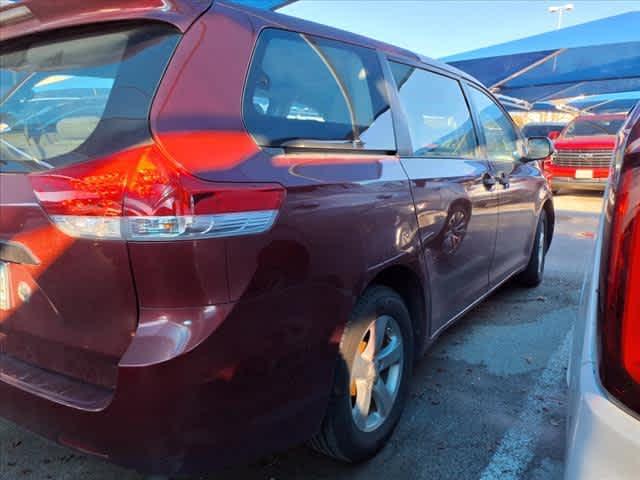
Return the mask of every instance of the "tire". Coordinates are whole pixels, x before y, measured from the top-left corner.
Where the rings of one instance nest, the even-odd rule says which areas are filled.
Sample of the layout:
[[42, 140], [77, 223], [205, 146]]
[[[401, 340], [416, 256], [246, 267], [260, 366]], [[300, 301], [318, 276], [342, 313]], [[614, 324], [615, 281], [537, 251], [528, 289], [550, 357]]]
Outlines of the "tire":
[[524, 286], [533, 288], [538, 286], [542, 281], [544, 273], [545, 262], [547, 250], [547, 233], [548, 231], [546, 211], [543, 209], [540, 214], [536, 231], [536, 236], [530, 259], [528, 264], [524, 271], [518, 276], [518, 281]]
[[[413, 362], [413, 328], [408, 310], [402, 298], [392, 289], [382, 286], [372, 286], [358, 300], [343, 334], [333, 388], [328, 408], [319, 433], [310, 442], [311, 447], [319, 452], [339, 460], [351, 463], [361, 462], [374, 456], [387, 442], [399, 421], [407, 398]], [[364, 360], [374, 350], [375, 333], [370, 329], [374, 325], [385, 325], [381, 347], [378, 351], [388, 355], [373, 356], [378, 360], [385, 358], [390, 359], [389, 352], [393, 351], [401, 363], [390, 367], [372, 367], [375, 371], [363, 369], [363, 365], [377, 365]], [[353, 412], [363, 412], [369, 386], [372, 392], [370, 398], [370, 409], [368, 415], [357, 415]], [[364, 370], [368, 372], [366, 379], [358, 373]], [[388, 397], [380, 394], [385, 387]], [[378, 406], [377, 399], [387, 398]], [[388, 393], [391, 388], [395, 393]]]

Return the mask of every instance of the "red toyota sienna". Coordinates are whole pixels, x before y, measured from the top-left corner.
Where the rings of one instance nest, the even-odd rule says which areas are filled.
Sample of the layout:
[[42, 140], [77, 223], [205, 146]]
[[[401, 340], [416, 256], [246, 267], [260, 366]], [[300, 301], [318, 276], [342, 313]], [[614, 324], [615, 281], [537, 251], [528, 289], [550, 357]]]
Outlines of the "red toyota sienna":
[[310, 439], [314, 448], [345, 461], [359, 461], [374, 455], [390, 436], [404, 407], [413, 363], [449, 325], [513, 275], [530, 287], [540, 283], [555, 222], [550, 190], [537, 161], [553, 153], [547, 138], [523, 139], [505, 111], [477, 81], [459, 71], [392, 46], [278, 14], [202, 0], [99, 1], [4, 3], [1, 11], [0, 190], [0, 410], [2, 416], [65, 445], [141, 471], [167, 474], [202, 471], [248, 459]]

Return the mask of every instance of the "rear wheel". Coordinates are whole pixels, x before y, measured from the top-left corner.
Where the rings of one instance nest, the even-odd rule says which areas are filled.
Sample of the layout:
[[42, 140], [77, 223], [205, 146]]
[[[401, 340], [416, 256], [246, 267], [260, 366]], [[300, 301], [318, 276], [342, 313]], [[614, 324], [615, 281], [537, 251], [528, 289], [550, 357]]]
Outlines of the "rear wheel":
[[540, 213], [538, 224], [536, 231], [536, 236], [533, 248], [529, 262], [525, 270], [519, 275], [518, 279], [523, 286], [531, 287], [535, 287], [539, 285], [543, 278], [545, 263], [547, 248], [547, 215], [544, 209]]
[[372, 457], [382, 448], [393, 432], [400, 418], [407, 396], [413, 361], [413, 332], [409, 312], [401, 297], [392, 289], [381, 286], [375, 286], [368, 289], [358, 301], [343, 334], [333, 390], [329, 406], [320, 431], [311, 441], [311, 446], [322, 453], [347, 462], [358, 462]]

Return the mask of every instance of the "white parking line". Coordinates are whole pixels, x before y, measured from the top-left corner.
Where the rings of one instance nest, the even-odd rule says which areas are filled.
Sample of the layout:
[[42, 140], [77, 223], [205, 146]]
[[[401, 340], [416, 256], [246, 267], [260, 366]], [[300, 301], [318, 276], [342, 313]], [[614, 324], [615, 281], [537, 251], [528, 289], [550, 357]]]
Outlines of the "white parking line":
[[563, 340], [562, 344], [551, 356], [545, 368], [527, 398], [523, 409], [516, 421], [503, 437], [490, 462], [480, 476], [480, 480], [515, 480], [520, 479], [534, 457], [534, 449], [537, 438], [537, 434], [541, 429], [545, 414], [543, 409], [549, 397], [556, 397], [561, 394], [563, 371], [567, 364], [570, 347], [570, 342], [572, 331], [570, 331]]

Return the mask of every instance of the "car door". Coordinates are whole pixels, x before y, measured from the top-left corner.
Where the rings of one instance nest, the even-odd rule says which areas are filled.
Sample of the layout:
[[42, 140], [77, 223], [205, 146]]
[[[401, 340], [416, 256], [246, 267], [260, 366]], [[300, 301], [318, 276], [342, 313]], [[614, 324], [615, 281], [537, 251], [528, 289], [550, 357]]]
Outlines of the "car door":
[[401, 162], [410, 179], [427, 277], [429, 278], [431, 298], [431, 335], [435, 334], [470, 305], [488, 291], [488, 275], [494, 247], [497, 219], [496, 195], [489, 164], [478, 155], [478, 140], [471, 114], [459, 80], [445, 74], [392, 60], [388, 63], [396, 87], [398, 106], [406, 123], [408, 148], [401, 152]]
[[485, 146], [484, 150], [494, 176], [497, 181], [498, 203], [498, 227], [495, 250], [490, 273], [490, 285], [494, 286], [505, 280], [514, 272], [525, 267], [529, 260], [537, 221], [537, 199], [544, 180], [538, 173], [536, 164], [522, 162], [525, 155], [524, 144], [511, 118], [493, 98], [474, 86], [468, 86], [469, 97], [476, 112], [481, 137]]

